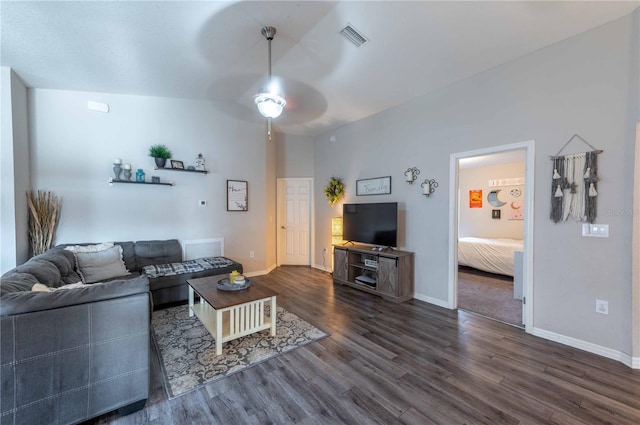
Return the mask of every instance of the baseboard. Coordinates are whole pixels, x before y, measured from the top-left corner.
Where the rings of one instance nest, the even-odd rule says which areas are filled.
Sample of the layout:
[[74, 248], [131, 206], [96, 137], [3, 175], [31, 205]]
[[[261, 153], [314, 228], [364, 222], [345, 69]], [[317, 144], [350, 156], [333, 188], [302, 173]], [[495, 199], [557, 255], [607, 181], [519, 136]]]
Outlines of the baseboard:
[[328, 273], [332, 273], [332, 270], [329, 268], [321, 265], [315, 264], [310, 267], [312, 267]]
[[443, 300], [425, 295], [424, 294], [414, 293], [414, 298], [420, 300], [420, 301], [424, 301], [437, 306], [445, 308], [450, 309], [448, 302]]
[[611, 359], [616, 360], [634, 369], [640, 369], [640, 358], [634, 358], [629, 355], [619, 351], [575, 338], [559, 334], [549, 331], [534, 327], [531, 333], [533, 335], [579, 349]]
[[274, 264], [264, 270], [255, 271], [251, 272], [243, 273], [245, 276], [250, 277], [265, 275], [269, 273], [275, 269], [276, 268], [276, 264]]

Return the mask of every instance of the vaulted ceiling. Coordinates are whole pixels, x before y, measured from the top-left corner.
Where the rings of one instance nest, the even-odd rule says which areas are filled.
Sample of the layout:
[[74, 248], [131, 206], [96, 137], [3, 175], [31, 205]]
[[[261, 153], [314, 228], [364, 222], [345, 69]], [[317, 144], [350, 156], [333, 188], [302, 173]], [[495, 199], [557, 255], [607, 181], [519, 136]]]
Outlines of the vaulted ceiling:
[[[241, 120], [260, 123], [262, 119], [252, 103], [253, 96], [267, 81], [267, 42], [260, 32], [262, 26], [273, 26], [278, 29], [273, 44], [273, 74], [287, 100], [285, 112], [273, 122], [276, 128], [287, 133], [314, 135], [360, 119], [563, 40], [631, 13], [639, 5], [637, 1], [574, 2], [532, 1], [527, 2], [313, 1], [202, 1], [4, 2], [0, 5], [1, 31], [1, 65], [11, 67], [29, 87], [199, 99], [211, 101], [217, 110]], [[349, 23], [370, 40], [358, 48], [338, 34]]]

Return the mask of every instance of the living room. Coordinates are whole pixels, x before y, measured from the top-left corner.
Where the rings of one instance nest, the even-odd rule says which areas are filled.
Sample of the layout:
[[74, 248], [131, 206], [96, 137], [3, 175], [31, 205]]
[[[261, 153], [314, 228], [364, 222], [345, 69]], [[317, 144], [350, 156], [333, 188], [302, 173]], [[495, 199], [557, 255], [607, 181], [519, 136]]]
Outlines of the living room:
[[[376, 202], [399, 202], [401, 230], [397, 247], [415, 253], [415, 300], [450, 309], [450, 257], [451, 155], [535, 140], [532, 227], [532, 310], [526, 332], [609, 358], [630, 368], [640, 368], [640, 281], [637, 268], [638, 246], [633, 237], [639, 187], [634, 173], [636, 150], [636, 124], [640, 119], [639, 37], [640, 13], [636, 4], [616, 18], [471, 75], [453, 80], [430, 92], [358, 120], [338, 122], [318, 133], [280, 132], [275, 118], [271, 141], [266, 136], [266, 125], [254, 109], [255, 120], [235, 118], [233, 106], [211, 94], [224, 88], [225, 79], [202, 89], [202, 98], [190, 99], [175, 95], [170, 87], [150, 87], [145, 80], [130, 81], [125, 78], [135, 68], [139, 47], [110, 56], [107, 41], [100, 45], [92, 66], [112, 68], [114, 80], [102, 90], [91, 89], [91, 74], [64, 89], [25, 84], [37, 69], [22, 70], [4, 59], [10, 55], [4, 44], [8, 6], [3, 4], [2, 119], [2, 273], [28, 259], [27, 211], [23, 193], [30, 189], [50, 190], [62, 198], [62, 212], [55, 243], [95, 242], [128, 240], [224, 238], [224, 253], [254, 275], [267, 274], [276, 268], [276, 178], [303, 177], [313, 178], [313, 213], [310, 266], [330, 269], [322, 250], [331, 248], [331, 217], [341, 215], [341, 202], [330, 208], [322, 190], [333, 175], [346, 184], [345, 202], [371, 202], [355, 195], [356, 180], [392, 175], [392, 194], [376, 196]], [[609, 239], [582, 237], [580, 222], [553, 223], [549, 218], [552, 164], [548, 157], [554, 155], [573, 134], [579, 134], [600, 150], [597, 222], [610, 225]], [[208, 175], [156, 171], [147, 149], [156, 142], [168, 145], [174, 158], [190, 166], [202, 152]], [[108, 185], [115, 158], [175, 186]], [[226, 180], [248, 181], [248, 211], [230, 213], [226, 208]], [[435, 178], [440, 184], [432, 196], [424, 197], [417, 185], [403, 182], [403, 172], [414, 165], [421, 170], [420, 179]], [[223, 74], [225, 65], [204, 48], [198, 71]], [[151, 76], [156, 72], [170, 72], [177, 81], [191, 78], [180, 71], [180, 60], [145, 70]], [[255, 50], [261, 67], [251, 72], [266, 72], [266, 44], [256, 23]], [[61, 45], [54, 53], [70, 58], [60, 61], [74, 67], [74, 45]], [[108, 104], [108, 114], [87, 109], [87, 101]], [[595, 299], [608, 300], [608, 316], [595, 312]], [[272, 48], [286, 41], [287, 29], [279, 27]], [[41, 54], [41, 70], [60, 60]], [[33, 40], [24, 35], [24, 44], [12, 44], [11, 49], [28, 49]], [[166, 54], [179, 56], [179, 49], [171, 45]], [[43, 14], [34, 23], [49, 21], [51, 14]], [[346, 47], [330, 59], [347, 57]], [[114, 38], [123, 29], [106, 28]], [[226, 52], [224, 58], [237, 58], [238, 52]], [[130, 84], [115, 90], [120, 78]], [[276, 60], [273, 73], [283, 70]], [[330, 75], [326, 68], [316, 73]], [[157, 95], [137, 94], [147, 90]], [[405, 71], [395, 69], [401, 79]]]

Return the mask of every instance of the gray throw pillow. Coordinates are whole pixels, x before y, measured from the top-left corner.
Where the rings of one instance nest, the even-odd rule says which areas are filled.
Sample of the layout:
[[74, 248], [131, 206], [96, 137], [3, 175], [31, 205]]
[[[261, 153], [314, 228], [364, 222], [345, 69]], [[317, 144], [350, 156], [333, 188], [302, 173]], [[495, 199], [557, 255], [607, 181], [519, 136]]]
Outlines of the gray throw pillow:
[[78, 270], [83, 283], [93, 283], [112, 278], [130, 274], [125, 266], [122, 256], [122, 250], [121, 246], [117, 245], [108, 249], [95, 252], [74, 252], [76, 258]]

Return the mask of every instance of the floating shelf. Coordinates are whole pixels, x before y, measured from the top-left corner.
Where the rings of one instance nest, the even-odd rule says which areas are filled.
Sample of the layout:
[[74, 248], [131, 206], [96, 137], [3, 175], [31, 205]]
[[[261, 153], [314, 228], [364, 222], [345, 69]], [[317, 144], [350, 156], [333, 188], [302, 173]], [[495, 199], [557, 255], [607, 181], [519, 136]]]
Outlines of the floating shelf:
[[195, 173], [208, 174], [208, 171], [206, 170], [192, 170], [176, 168], [160, 168], [156, 167], [153, 169], [157, 170], [170, 171], [175, 171], [186, 172]]
[[109, 185], [113, 185], [113, 183], [136, 184], [158, 185], [173, 186], [174, 186], [175, 182], [151, 182], [147, 181], [143, 182], [132, 181], [122, 180], [116, 180], [112, 178], [111, 177], [108, 181]]

